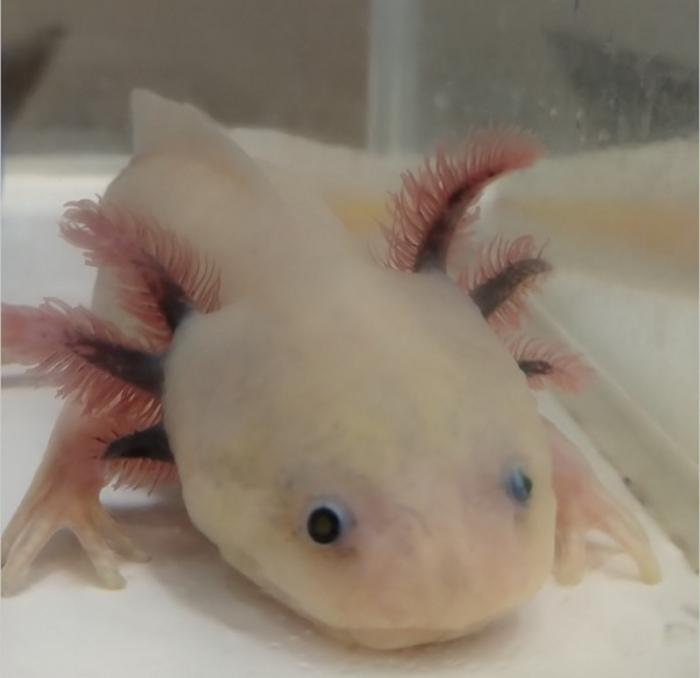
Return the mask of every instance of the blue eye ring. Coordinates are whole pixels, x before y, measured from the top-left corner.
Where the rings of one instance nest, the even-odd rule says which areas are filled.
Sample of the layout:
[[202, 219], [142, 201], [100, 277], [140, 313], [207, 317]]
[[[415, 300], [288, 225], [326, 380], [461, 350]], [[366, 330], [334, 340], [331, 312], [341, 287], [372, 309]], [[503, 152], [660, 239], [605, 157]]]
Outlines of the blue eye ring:
[[330, 545], [339, 541], [351, 526], [351, 520], [346, 509], [335, 500], [319, 500], [312, 505], [307, 514], [305, 525], [306, 532], [312, 541], [320, 545]]
[[521, 504], [526, 504], [531, 496], [533, 485], [532, 481], [529, 476], [524, 473], [521, 468], [516, 468], [509, 473], [506, 482], [506, 488], [509, 495], [517, 502]]

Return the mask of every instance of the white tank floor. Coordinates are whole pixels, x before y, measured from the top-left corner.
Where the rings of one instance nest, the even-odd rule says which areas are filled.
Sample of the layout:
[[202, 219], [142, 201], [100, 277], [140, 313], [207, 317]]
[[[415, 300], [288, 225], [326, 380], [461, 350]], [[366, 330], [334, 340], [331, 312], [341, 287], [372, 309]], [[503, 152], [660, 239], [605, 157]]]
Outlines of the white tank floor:
[[[318, 635], [308, 625], [255, 590], [220, 560], [214, 548], [191, 527], [175, 496], [165, 503], [136, 493], [105, 493], [104, 500], [153, 559], [147, 565], [124, 562], [121, 569], [129, 584], [117, 593], [97, 588], [89, 563], [70, 534], [57, 535], [38, 559], [24, 591], [2, 601], [2, 674], [9, 678], [59, 676], [265, 677], [400, 676], [519, 678], [620, 678], [684, 678], [698, 675], [698, 581], [683, 556], [636, 503], [612, 469], [589, 444], [585, 436], [553, 399], [543, 398], [542, 407], [582, 449], [605, 484], [637, 513], [649, 532], [663, 569], [664, 581], [653, 588], [639, 583], [629, 560], [600, 545], [592, 555], [594, 569], [578, 587], [562, 588], [551, 581], [534, 599], [515, 614], [475, 637], [439, 646], [387, 654], [347, 649]], [[47, 166], [45, 176], [6, 174], [3, 190], [3, 301], [35, 304], [46, 294], [74, 303], [88, 303], [93, 273], [81, 264], [81, 256], [57, 238], [56, 219], [65, 200], [90, 196], [103, 189], [110, 175], [112, 162], [106, 174], [56, 177]], [[48, 390], [12, 389], [2, 393], [2, 523], [6, 524], [20, 500], [38, 463], [60, 404]]]

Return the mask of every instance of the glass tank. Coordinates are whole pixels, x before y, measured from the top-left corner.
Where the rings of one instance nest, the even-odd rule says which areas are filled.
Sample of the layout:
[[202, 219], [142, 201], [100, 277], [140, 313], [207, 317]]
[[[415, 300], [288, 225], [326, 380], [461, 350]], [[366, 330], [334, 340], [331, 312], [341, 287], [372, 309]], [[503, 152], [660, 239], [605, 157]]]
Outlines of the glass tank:
[[[2, 666], [7, 676], [158, 675], [569, 676], [693, 676], [697, 666], [698, 460], [698, 3], [692, 0], [550, 0], [478, 2], [474, 0], [245, 0], [88, 2], [84, 0], [4, 0], [2, 31], [2, 301], [35, 306], [47, 296], [98, 309], [101, 292], [93, 293], [96, 272], [58, 232], [66, 202], [100, 196], [129, 161], [133, 147], [132, 91], [139, 88], [204, 111], [266, 172], [302, 182], [353, 237], [374, 241], [395, 216], [390, 205], [438, 148], [454, 154], [483, 129], [497, 139], [529, 133], [543, 152], [534, 164], [486, 181], [469, 200], [470, 236], [483, 243], [532, 238], [549, 271], [527, 288], [526, 332], [580, 355], [590, 378], [580, 391], [534, 390], [538, 409], [575, 443], [616, 504], [626, 507], [645, 530], [660, 565], [661, 583], [645, 586], [610, 536], [604, 515], [591, 523], [585, 578], [576, 587], [563, 586], [551, 577], [518, 609], [468, 638], [387, 653], [350, 647], [316, 631], [284, 594], [282, 580], [253, 586], [245, 567], [230, 567], [193, 514], [183, 467], [184, 504], [176, 482], [129, 492], [104, 487], [100, 501], [151, 560], [118, 559], [124, 590], [106, 593], [58, 505], [53, 519], [60, 533], [3, 538], [3, 586], [20, 549], [37, 551], [18, 590], [2, 600]], [[62, 406], [47, 378], [30, 374], [13, 357], [14, 326], [4, 307], [2, 418], [2, 525], [7, 529], [33, 479]], [[469, 584], [479, 590], [506, 589], [505, 559], [526, 561], [517, 551], [492, 562], [493, 576]], [[330, 502], [317, 517], [323, 533], [353, 521]], [[501, 525], [485, 501], [471, 553], [484, 551], [483, 524]], [[402, 569], [385, 560], [382, 587], [398, 586]], [[334, 265], [299, 265], [300, 285]], [[156, 117], [148, 134], [167, 139], [169, 123]], [[374, 571], [354, 581], [358, 607]], [[436, 450], [426, 455], [426, 478], [443, 463]], [[507, 486], [521, 494], [531, 479], [515, 474]], [[313, 478], [322, 454], [298, 462]], [[557, 520], [562, 521], [569, 498], [559, 494]], [[325, 236], [309, 237], [308, 249], [324, 248]], [[472, 492], [486, 493], [474, 465]], [[405, 394], [397, 394], [389, 412], [406, 407]], [[444, 266], [458, 286], [469, 277]], [[320, 406], [310, 427], [331, 416]], [[246, 510], [266, 512], [252, 495]], [[444, 432], [424, 414], [438, 442]], [[335, 577], [326, 595], [341, 597]], [[404, 598], [420, 597], [407, 586]], [[338, 557], [336, 573], [348, 564]]]

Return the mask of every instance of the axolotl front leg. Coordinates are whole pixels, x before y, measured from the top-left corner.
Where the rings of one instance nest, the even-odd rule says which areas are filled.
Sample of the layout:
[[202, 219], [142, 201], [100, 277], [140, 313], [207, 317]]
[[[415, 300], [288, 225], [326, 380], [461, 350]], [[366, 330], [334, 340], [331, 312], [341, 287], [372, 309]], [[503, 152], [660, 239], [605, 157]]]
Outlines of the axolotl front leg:
[[74, 534], [89, 557], [102, 584], [109, 588], [119, 588], [125, 584], [119, 570], [115, 554], [139, 561], [148, 560], [147, 555], [136, 546], [100, 503], [99, 495], [105, 483], [104, 466], [99, 458], [101, 437], [110, 435], [111, 425], [108, 416], [88, 416], [78, 402], [69, 401], [65, 405], [53, 430], [43, 459], [25, 496], [2, 537], [3, 594], [13, 593], [20, 587], [25, 574], [32, 562], [51, 537], [60, 529], [68, 529]]
[[[54, 428], [42, 462], [27, 493], [2, 538], [3, 593], [16, 591], [34, 558], [56, 531], [66, 528], [73, 532], [90, 558], [103, 585], [115, 589], [124, 585], [115, 554], [142, 561], [148, 557], [133, 543], [99, 502], [100, 491], [112, 481], [117, 486], [152, 488], [156, 483], [176, 480], [177, 474], [158, 420], [160, 416], [161, 360], [175, 326], [190, 309], [204, 311], [217, 303], [218, 279], [169, 233], [151, 224], [135, 221], [123, 213], [86, 201], [71, 206], [62, 224], [63, 236], [86, 251], [88, 262], [103, 265], [116, 274], [109, 286], [131, 317], [141, 322], [141, 334], [149, 340], [134, 339], [92, 312], [51, 300], [36, 308], [3, 304], [3, 362], [36, 366], [31, 373], [58, 387], [60, 394], [69, 398]], [[120, 456], [119, 440], [132, 439], [140, 435], [140, 445], [131, 445], [128, 456]], [[154, 254], [171, 253], [161, 261]]]
[[553, 485], [557, 501], [555, 577], [560, 584], [575, 585], [583, 579], [587, 568], [587, 532], [597, 531], [607, 534], [636, 562], [641, 580], [652, 585], [660, 580], [659, 566], [643, 527], [631, 513], [608, 493], [570, 440], [550, 422], [544, 420], [552, 450]]

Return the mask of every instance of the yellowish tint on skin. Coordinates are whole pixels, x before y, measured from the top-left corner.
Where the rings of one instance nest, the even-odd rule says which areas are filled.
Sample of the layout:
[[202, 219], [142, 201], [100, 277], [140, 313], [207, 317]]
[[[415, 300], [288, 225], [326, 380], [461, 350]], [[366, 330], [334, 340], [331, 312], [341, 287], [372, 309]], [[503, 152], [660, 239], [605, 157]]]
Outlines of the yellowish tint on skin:
[[[683, 267], [695, 266], [698, 243], [696, 206], [689, 203], [677, 203], [658, 206], [647, 204], [635, 204], [628, 201], [577, 200], [573, 198], [526, 201], [502, 198], [502, 206], [519, 213], [525, 222], [539, 224], [560, 237], [580, 235], [605, 241], [623, 241], [627, 251], [633, 250], [658, 259], [675, 261]], [[350, 231], [360, 233], [373, 231], [380, 223], [389, 223], [386, 195], [346, 194], [335, 192], [325, 196], [332, 211]]]
[[385, 195], [375, 196], [364, 194], [351, 195], [338, 193], [332, 193], [325, 196], [327, 202], [334, 215], [351, 231], [356, 233], [369, 232], [375, 229], [381, 223], [386, 223], [388, 219], [387, 200]]
[[629, 201], [579, 201], [575, 199], [549, 200], [534, 202], [519, 201], [511, 207], [529, 221], [549, 226], [560, 235], [576, 232], [585, 233], [588, 237], [609, 240], [624, 240], [627, 248], [665, 259], [671, 258], [679, 262], [690, 263], [695, 261], [697, 253], [697, 213], [696, 206], [681, 204], [657, 206], [647, 204], [635, 204]]

